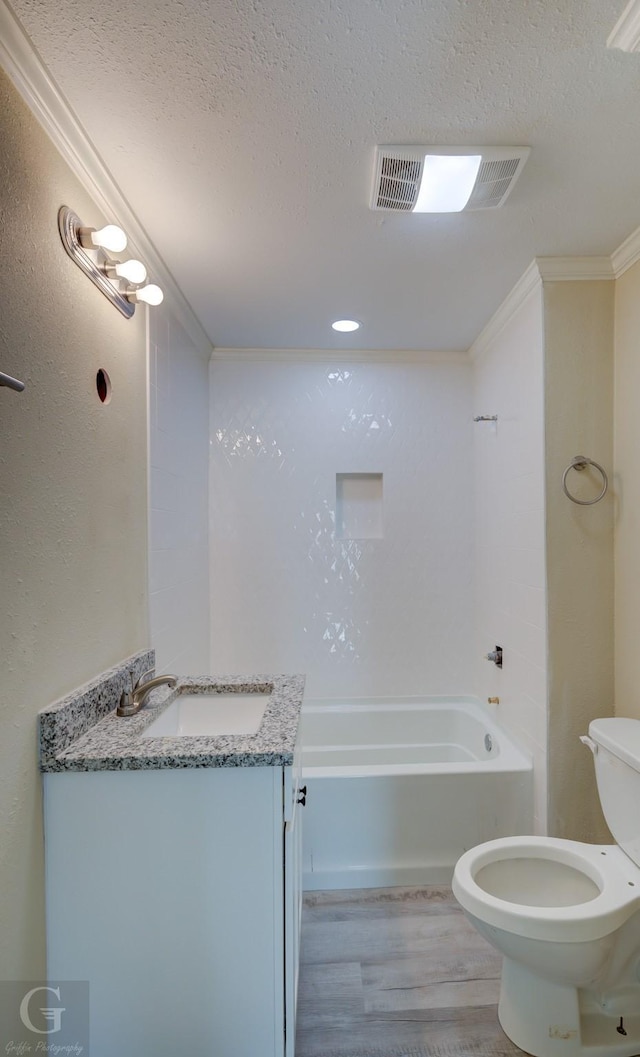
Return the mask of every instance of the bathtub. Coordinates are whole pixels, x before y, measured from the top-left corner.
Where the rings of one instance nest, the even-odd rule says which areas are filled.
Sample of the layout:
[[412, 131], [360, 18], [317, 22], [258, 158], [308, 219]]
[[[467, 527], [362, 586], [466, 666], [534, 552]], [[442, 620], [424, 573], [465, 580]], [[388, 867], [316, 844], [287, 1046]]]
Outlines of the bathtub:
[[532, 761], [511, 740], [479, 702], [470, 698], [426, 698], [307, 700], [303, 707], [301, 726], [303, 781], [307, 788], [303, 827], [303, 885], [306, 890], [449, 883], [458, 857], [471, 846], [497, 837], [530, 833], [533, 826]]

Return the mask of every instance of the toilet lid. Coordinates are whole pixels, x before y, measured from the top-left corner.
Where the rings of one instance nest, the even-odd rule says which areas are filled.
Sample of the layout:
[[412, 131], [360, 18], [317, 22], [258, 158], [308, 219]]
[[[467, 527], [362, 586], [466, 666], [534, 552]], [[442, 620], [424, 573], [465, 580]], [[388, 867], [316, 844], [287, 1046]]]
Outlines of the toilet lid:
[[589, 726], [589, 735], [595, 742], [608, 750], [620, 759], [636, 770], [640, 772], [640, 720], [620, 717], [594, 719]]

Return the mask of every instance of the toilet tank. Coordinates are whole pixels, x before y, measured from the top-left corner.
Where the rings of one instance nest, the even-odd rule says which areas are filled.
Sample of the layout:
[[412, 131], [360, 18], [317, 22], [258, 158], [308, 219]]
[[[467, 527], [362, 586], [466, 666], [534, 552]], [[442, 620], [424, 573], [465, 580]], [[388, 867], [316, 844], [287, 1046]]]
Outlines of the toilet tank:
[[607, 824], [617, 844], [640, 867], [640, 720], [617, 717], [593, 720], [589, 727], [589, 736], [595, 744], [594, 757], [599, 798]]

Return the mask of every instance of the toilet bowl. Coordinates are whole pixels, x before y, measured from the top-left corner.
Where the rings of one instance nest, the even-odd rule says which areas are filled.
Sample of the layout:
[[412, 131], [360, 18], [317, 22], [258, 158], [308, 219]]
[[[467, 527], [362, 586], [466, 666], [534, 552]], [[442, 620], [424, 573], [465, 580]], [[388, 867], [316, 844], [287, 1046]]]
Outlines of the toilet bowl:
[[472, 924], [504, 956], [498, 1014], [503, 1029], [517, 1046], [536, 1057], [589, 1055], [593, 1057], [634, 1057], [640, 1053], [640, 771], [640, 720], [609, 719], [592, 722], [587, 741], [594, 754], [599, 793], [607, 821], [619, 844], [599, 846], [555, 838], [526, 836], [498, 839], [468, 850], [456, 864], [452, 890]]

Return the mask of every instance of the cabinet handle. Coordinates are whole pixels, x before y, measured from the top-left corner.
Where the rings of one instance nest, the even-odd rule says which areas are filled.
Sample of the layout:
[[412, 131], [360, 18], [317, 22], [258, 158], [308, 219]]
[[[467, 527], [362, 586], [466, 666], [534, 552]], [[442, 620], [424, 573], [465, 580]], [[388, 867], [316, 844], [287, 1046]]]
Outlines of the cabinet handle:
[[307, 787], [306, 785], [298, 789], [300, 794], [297, 799], [297, 803], [303, 805], [304, 807], [306, 803]]

